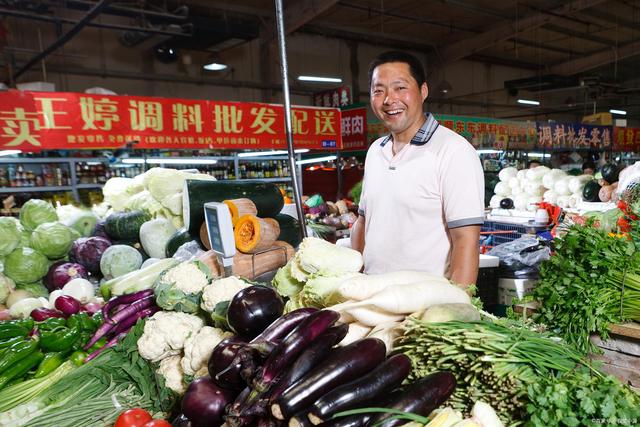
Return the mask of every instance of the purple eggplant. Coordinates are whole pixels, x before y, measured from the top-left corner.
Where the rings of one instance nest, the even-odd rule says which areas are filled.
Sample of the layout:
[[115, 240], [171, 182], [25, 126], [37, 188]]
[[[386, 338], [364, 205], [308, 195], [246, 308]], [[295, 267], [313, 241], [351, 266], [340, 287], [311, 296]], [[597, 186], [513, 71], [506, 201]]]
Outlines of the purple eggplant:
[[307, 414], [305, 414], [314, 425], [320, 424], [330, 418], [333, 414], [357, 407], [382, 396], [390, 390], [394, 389], [404, 381], [411, 371], [411, 361], [407, 355], [400, 353], [389, 358], [369, 373], [355, 380], [338, 387], [316, 400]]
[[208, 371], [211, 378], [215, 383], [224, 388], [240, 390], [247, 386], [246, 382], [242, 378], [240, 374], [242, 367], [241, 363], [235, 359], [238, 352], [243, 349], [246, 344], [240, 337], [234, 336], [222, 341], [215, 347], [208, 361]]
[[121, 340], [126, 336], [128, 331], [125, 331], [115, 336], [107, 342], [104, 346], [90, 354], [85, 358], [84, 363], [87, 363], [97, 357], [105, 351], [110, 348], [114, 346]]
[[385, 359], [386, 351], [385, 345], [381, 340], [374, 338], [366, 338], [350, 344], [335, 351], [322, 363], [316, 367], [300, 380], [286, 390], [271, 407], [271, 412], [274, 417], [281, 420], [288, 418], [308, 407], [320, 397], [337, 387], [354, 380], [374, 369]]
[[182, 400], [181, 408], [183, 413], [191, 422], [194, 427], [199, 427], [220, 426], [223, 422], [223, 416], [225, 411], [225, 407], [235, 399], [237, 392], [222, 388], [213, 383], [209, 377], [203, 377], [195, 380], [190, 384]]
[[288, 334], [305, 318], [319, 310], [315, 308], [301, 308], [283, 315], [273, 322], [257, 336], [251, 341], [251, 344], [258, 344], [264, 342], [273, 342], [284, 337]]
[[53, 291], [57, 289], [61, 289], [67, 283], [71, 280], [77, 278], [83, 278], [87, 280], [88, 276], [87, 272], [83, 266], [77, 263], [73, 263], [64, 261], [58, 261], [51, 265], [44, 279], [44, 283], [49, 291]]
[[79, 313], [81, 308], [81, 305], [79, 301], [71, 296], [67, 295], [62, 295], [55, 299], [55, 308], [62, 312], [66, 316], [70, 316]]
[[[429, 375], [409, 385], [388, 407], [392, 409], [408, 412], [423, 416], [426, 416], [445, 402], [451, 395], [455, 389], [456, 385], [455, 376], [449, 372], [438, 372]], [[375, 415], [370, 422], [384, 427], [392, 427], [399, 426], [406, 423], [406, 420], [398, 419], [390, 419], [393, 414], [386, 413]]]
[[239, 335], [243, 338], [250, 340], [254, 338], [264, 331], [268, 326], [282, 315], [284, 307], [284, 303], [282, 299], [274, 289], [269, 287], [256, 285], [245, 288], [236, 294], [231, 301], [228, 308], [227, 319], [229, 326]]
[[180, 414], [172, 421], [171, 426], [174, 427], [192, 427], [192, 425], [189, 419], [183, 414]]
[[140, 319], [153, 316], [156, 313], [161, 310], [159, 306], [154, 305], [133, 314], [117, 324], [117, 326], [109, 333], [117, 335], [123, 332], [129, 331], [137, 322]]
[[304, 350], [312, 342], [334, 324], [339, 319], [340, 314], [331, 310], [321, 310], [307, 317], [293, 330], [285, 337], [281, 344], [277, 346], [267, 359], [253, 386], [256, 391], [263, 392], [267, 390], [275, 380], [279, 377], [289, 364], [293, 362]]

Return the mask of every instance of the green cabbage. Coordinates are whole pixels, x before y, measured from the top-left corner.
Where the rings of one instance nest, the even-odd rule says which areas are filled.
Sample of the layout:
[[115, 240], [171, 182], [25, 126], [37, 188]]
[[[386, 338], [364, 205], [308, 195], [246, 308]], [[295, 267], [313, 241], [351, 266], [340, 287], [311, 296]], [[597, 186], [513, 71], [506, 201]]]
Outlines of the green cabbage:
[[145, 186], [154, 198], [159, 201], [165, 200], [168, 197], [182, 191], [185, 179], [190, 176], [189, 174], [175, 169], [161, 168], [154, 168], [144, 174], [149, 174], [145, 181]]
[[11, 279], [4, 275], [5, 274], [0, 273], [0, 304], [4, 304], [6, 301], [9, 295], [15, 288], [15, 283]]
[[22, 247], [16, 249], [5, 258], [5, 269], [4, 273], [18, 284], [36, 282], [43, 278], [47, 273], [49, 266], [49, 261], [46, 256], [31, 248], [27, 247]]
[[112, 177], [104, 184], [103, 191], [104, 201], [112, 207], [114, 211], [120, 211], [124, 210], [125, 204], [130, 196], [127, 191], [129, 187], [133, 182], [133, 179], [121, 177]]
[[31, 247], [51, 259], [58, 259], [67, 255], [74, 241], [81, 236], [77, 231], [59, 222], [51, 222], [39, 225], [34, 231], [31, 236]]
[[18, 248], [23, 247], [31, 247], [31, 240], [32, 232], [28, 230], [24, 229], [21, 231], [20, 240], [18, 246], [17, 245]]
[[279, 269], [276, 274], [273, 280], [274, 287], [279, 294], [283, 296], [292, 297], [298, 295], [302, 291], [304, 284], [291, 276], [291, 265], [292, 264], [288, 263]]
[[48, 298], [49, 294], [47, 288], [43, 285], [42, 281], [38, 281], [33, 283], [19, 284], [15, 285], [17, 289], [25, 290], [35, 298], [41, 297]]
[[348, 273], [340, 273], [330, 274], [332, 273], [318, 274], [318, 273], [311, 275], [305, 284], [299, 297], [305, 306], [312, 307], [322, 308], [337, 304], [337, 303], [344, 302], [341, 298], [338, 290], [341, 284], [348, 280], [359, 276], [360, 273], [350, 272]]
[[133, 211], [140, 210], [146, 212], [155, 218], [159, 216], [164, 216], [162, 212], [164, 208], [159, 201], [155, 200], [149, 192], [145, 190], [130, 197], [126, 202], [123, 208], [127, 211]]
[[0, 256], [9, 255], [19, 244], [21, 235], [22, 227], [20, 223], [16, 218], [10, 217], [0, 217]]
[[25, 229], [31, 231], [35, 230], [37, 226], [43, 223], [58, 221], [58, 216], [54, 207], [49, 203], [43, 200], [35, 199], [31, 199], [23, 205], [20, 211], [20, 221]]

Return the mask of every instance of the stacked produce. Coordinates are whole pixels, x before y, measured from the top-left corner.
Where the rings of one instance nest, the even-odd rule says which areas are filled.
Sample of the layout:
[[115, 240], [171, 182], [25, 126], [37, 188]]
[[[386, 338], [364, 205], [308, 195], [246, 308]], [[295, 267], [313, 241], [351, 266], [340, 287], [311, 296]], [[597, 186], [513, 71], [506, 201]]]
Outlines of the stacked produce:
[[348, 199], [339, 200], [335, 202], [325, 201], [319, 194], [315, 194], [304, 201], [303, 205], [308, 225], [319, 237], [328, 238], [337, 230], [348, 229], [357, 219], [357, 205]]
[[[411, 358], [413, 365], [412, 377], [417, 378], [436, 371], [446, 370], [454, 373], [458, 385], [449, 402], [455, 408], [467, 412], [471, 410], [474, 401], [481, 400], [491, 402], [503, 422], [508, 425], [521, 425], [526, 420], [533, 426], [557, 425], [597, 425], [594, 420], [637, 419], [640, 415], [640, 397], [618, 381], [594, 369], [576, 349], [546, 333], [536, 332], [515, 324], [500, 322], [480, 322], [472, 323], [457, 321], [434, 323], [408, 318], [398, 349]], [[609, 394], [601, 393], [609, 389]]]

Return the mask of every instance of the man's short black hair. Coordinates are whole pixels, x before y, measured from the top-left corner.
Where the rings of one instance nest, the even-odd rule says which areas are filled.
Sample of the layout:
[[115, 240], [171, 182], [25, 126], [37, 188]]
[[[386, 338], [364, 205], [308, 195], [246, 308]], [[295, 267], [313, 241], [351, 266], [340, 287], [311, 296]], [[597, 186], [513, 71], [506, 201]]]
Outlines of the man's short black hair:
[[422, 64], [417, 57], [402, 51], [387, 51], [380, 54], [370, 63], [368, 72], [369, 86], [371, 88], [372, 76], [375, 68], [383, 64], [397, 62], [405, 63], [409, 65], [411, 75], [416, 81], [419, 87], [426, 82], [426, 75]]
[[596, 166], [594, 162], [592, 161], [587, 161], [583, 163], [582, 168], [583, 171], [588, 168], [594, 170], [594, 171], [596, 170]]
[[529, 160], [527, 164], [527, 167], [530, 167], [532, 163], [533, 165], [534, 163], [538, 165], [539, 166], [543, 165], [542, 164], [542, 162], [538, 160], [534, 160], [536, 159], [532, 160]]

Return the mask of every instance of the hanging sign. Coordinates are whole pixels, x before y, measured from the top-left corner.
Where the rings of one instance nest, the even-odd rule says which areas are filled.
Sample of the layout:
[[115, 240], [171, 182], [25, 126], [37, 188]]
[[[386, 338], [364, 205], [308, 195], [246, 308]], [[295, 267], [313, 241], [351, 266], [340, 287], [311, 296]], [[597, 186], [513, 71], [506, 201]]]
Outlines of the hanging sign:
[[[0, 149], [18, 149], [26, 152], [53, 149], [83, 149], [120, 148], [133, 141], [137, 142], [136, 148], [205, 149], [280, 149], [286, 147], [283, 105], [270, 104], [172, 99], [151, 97], [115, 96], [72, 93], [26, 92], [12, 90], [0, 93]], [[296, 147], [313, 149], [342, 148], [340, 110], [331, 108], [292, 107], [292, 127]]]
[[535, 143], [536, 129], [534, 123], [509, 121], [494, 119], [435, 114], [436, 119], [443, 125], [464, 137], [477, 149], [523, 149], [532, 148]]
[[349, 106], [353, 103], [351, 88], [350, 86], [343, 86], [334, 89], [313, 93], [313, 105], [319, 107], [329, 107], [333, 108]]
[[618, 127], [614, 127], [614, 140], [613, 149], [616, 151], [640, 151], [640, 128]]
[[539, 148], [570, 148], [575, 149], [584, 148], [599, 149], [612, 147], [612, 127], [608, 126], [603, 126], [580, 124], [573, 124], [537, 122], [538, 144]]
[[367, 111], [366, 107], [356, 107], [358, 108], [344, 109], [341, 112], [342, 149], [357, 150], [367, 149], [368, 145], [367, 134]]

